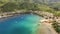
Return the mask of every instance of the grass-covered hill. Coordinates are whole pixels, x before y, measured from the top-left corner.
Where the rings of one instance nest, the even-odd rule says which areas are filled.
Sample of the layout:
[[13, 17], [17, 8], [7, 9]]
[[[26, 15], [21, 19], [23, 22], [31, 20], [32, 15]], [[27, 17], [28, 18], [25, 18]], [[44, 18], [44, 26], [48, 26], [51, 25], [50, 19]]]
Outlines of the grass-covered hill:
[[[60, 16], [60, 15], [59, 15], [60, 13], [60, 0], [0, 0], [0, 12], [8, 12], [18, 10], [24, 9], [25, 10], [37, 10], [44, 11], [51, 12], [55, 14], [55, 12], [57, 12], [57, 16], [58, 16]], [[59, 11], [59, 14], [58, 13]]]

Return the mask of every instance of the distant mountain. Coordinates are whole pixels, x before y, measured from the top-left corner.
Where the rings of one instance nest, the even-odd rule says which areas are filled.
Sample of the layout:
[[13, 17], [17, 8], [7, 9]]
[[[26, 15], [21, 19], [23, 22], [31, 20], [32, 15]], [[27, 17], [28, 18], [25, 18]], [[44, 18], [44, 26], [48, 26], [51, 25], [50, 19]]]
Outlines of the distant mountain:
[[60, 0], [34, 0], [34, 2], [41, 3], [49, 3], [47, 2], [51, 3], [52, 1], [52, 3], [55, 2], [60, 2]]
[[49, 0], [49, 2], [60, 2], [60, 0]]
[[40, 3], [46, 3], [50, 2], [48, 3], [55, 2], [60, 2], [60, 0], [10, 0], [8, 1], [11, 1], [15, 2], [13, 1], [24, 2], [29, 2]]

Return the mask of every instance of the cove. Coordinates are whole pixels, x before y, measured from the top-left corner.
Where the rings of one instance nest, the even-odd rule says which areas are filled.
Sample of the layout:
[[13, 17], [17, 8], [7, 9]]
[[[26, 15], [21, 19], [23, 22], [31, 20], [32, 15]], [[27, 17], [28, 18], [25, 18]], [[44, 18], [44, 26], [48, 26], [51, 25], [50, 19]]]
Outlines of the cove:
[[8, 19], [4, 21], [0, 22], [0, 34], [37, 34], [38, 27], [39, 25], [38, 24], [42, 18], [42, 17], [36, 15], [30, 14], [26, 14], [24, 15], [20, 15], [16, 17]]

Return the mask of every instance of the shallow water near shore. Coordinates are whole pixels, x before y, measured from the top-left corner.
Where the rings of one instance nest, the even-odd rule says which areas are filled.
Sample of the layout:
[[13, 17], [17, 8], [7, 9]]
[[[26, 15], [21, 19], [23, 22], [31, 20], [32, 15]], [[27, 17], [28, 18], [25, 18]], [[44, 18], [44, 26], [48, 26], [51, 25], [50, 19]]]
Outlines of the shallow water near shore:
[[42, 18], [42, 17], [36, 15], [30, 14], [24, 14], [26, 15], [22, 15], [12, 18], [8, 19], [4, 21], [0, 22], [0, 34], [37, 34], [38, 26], [38, 24]]

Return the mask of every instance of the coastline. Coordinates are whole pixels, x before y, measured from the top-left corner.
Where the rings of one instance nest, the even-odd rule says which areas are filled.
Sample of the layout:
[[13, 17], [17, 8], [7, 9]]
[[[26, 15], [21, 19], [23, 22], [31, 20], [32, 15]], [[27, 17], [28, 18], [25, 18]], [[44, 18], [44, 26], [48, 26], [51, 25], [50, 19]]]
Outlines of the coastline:
[[21, 14], [16, 14], [16, 15], [5, 17], [0, 18], [0, 22], [4, 21], [8, 19], [16, 17], [20, 15], [23, 15]]
[[[29, 12], [24, 12], [26, 13], [22, 12], [24, 13], [15, 13], [11, 15], [13, 16], [8, 16], [0, 18], [0, 22], [4, 21], [8, 19], [16, 17], [23, 14], [36, 14], [32, 12], [33, 13]], [[47, 19], [42, 16], [40, 16], [44, 18], [41, 20]], [[50, 27], [51, 24], [48, 22], [50, 25], [48, 25]], [[39, 15], [39, 16], [41, 15], [37, 14], [35, 15]], [[47, 21], [49, 21], [48, 19]], [[44, 24], [46, 25], [48, 24]]]
[[38, 34], [58, 34], [51, 25], [52, 24], [46, 23], [41, 23], [39, 28], [38, 29]]

